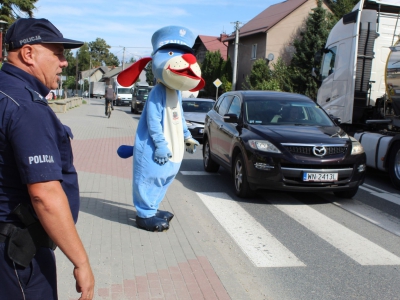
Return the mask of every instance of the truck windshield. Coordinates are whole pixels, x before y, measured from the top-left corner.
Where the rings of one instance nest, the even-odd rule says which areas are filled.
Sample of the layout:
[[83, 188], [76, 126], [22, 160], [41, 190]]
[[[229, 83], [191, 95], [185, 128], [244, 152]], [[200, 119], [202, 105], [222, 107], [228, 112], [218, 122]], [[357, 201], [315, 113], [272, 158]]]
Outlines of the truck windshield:
[[118, 88], [118, 94], [129, 94], [131, 93], [130, 88]]

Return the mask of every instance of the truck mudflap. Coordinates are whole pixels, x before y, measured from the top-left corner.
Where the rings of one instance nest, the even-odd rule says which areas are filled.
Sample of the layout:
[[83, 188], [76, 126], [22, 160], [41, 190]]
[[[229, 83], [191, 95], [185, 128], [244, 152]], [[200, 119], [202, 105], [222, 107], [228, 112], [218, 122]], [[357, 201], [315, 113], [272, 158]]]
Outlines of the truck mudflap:
[[362, 145], [366, 154], [367, 166], [378, 169], [383, 171], [387, 171], [384, 164], [387, 153], [388, 148], [393, 137], [394, 136], [388, 136], [377, 133], [367, 132], [360, 133], [355, 133], [354, 138], [356, 138]]

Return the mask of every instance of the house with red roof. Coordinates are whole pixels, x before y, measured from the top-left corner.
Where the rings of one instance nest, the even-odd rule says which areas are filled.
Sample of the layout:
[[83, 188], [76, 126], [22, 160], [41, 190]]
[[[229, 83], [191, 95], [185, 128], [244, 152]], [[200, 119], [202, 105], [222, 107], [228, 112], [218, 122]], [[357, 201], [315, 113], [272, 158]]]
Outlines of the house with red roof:
[[[282, 57], [286, 62], [290, 62], [294, 49], [291, 44], [300, 31], [305, 26], [305, 22], [312, 10], [317, 7], [317, 0], [288, 0], [270, 6], [241, 27], [239, 30], [236, 89], [242, 89], [246, 76], [251, 73], [252, 66], [255, 61], [260, 58], [265, 59], [267, 64], [270, 61], [276, 61], [278, 57]], [[235, 32], [223, 40], [228, 46], [228, 54], [232, 62], [234, 61], [235, 36]], [[323, 3], [323, 8], [329, 10], [328, 6]]]
[[221, 57], [225, 60], [227, 60], [227, 45], [221, 41], [227, 37], [227, 35], [222, 33], [219, 37], [202, 35], [197, 36], [193, 47], [191, 48], [193, 49], [198, 62], [201, 63], [203, 62], [207, 51], [214, 52], [219, 50], [221, 54]]

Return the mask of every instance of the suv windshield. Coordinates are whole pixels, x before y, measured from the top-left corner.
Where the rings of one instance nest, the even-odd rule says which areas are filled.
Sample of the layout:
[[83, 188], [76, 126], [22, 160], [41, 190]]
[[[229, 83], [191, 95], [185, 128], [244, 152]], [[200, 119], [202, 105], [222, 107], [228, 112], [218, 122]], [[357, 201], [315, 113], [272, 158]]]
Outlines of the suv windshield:
[[147, 100], [148, 96], [149, 92], [150, 94], [151, 88], [149, 87], [142, 87], [144, 88], [139, 88], [137, 89], [135, 95], [136, 93], [137, 100]]
[[332, 126], [333, 122], [332, 121], [318, 104], [311, 102], [292, 101], [260, 100], [247, 100], [245, 103], [245, 116], [247, 123], [251, 124], [270, 125], [303, 125]]

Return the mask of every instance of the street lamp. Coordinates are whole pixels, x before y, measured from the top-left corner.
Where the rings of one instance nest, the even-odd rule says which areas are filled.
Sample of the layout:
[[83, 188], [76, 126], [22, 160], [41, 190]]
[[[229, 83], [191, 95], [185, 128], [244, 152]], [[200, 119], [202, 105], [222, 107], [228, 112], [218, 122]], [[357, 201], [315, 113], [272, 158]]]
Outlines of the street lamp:
[[0, 20], [0, 62], [4, 61], [3, 60], [3, 40], [2, 38], [3, 34], [3, 30], [8, 23], [6, 21]]

